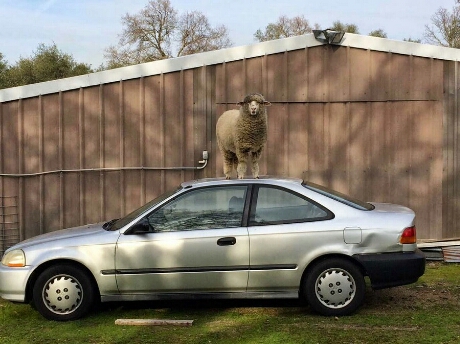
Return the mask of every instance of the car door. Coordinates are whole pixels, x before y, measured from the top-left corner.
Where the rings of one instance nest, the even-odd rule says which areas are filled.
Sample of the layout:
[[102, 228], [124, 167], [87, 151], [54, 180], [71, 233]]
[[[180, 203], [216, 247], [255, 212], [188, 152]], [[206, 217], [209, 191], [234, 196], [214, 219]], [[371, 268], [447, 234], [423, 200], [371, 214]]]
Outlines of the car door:
[[247, 227], [242, 227], [243, 208], [245, 203], [248, 187], [243, 185], [228, 185], [224, 186], [191, 189], [141, 219], [148, 224], [149, 233], [121, 235], [117, 245], [116, 258], [117, 284], [121, 293], [184, 292], [244, 292], [247, 287], [249, 264], [249, 243]]
[[250, 239], [250, 258], [251, 266], [248, 287], [248, 291], [260, 292], [267, 291], [298, 290], [300, 280], [303, 270], [298, 266], [303, 266], [306, 253], [324, 245], [330, 235], [337, 235], [337, 231], [327, 231], [327, 227], [334, 215], [327, 209], [307, 198], [299, 194], [283, 188], [265, 185], [255, 187], [251, 209], [248, 228]]

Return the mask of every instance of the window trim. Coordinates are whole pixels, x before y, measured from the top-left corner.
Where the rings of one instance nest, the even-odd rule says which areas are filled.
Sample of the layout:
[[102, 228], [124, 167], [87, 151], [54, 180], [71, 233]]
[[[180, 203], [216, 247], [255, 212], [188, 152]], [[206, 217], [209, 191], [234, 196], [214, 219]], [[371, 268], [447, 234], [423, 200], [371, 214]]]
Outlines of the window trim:
[[[258, 185], [253, 185], [252, 193], [249, 212], [247, 219], [248, 226], [254, 227], [258, 226], [277, 225], [284, 224], [307, 223], [331, 220], [335, 218], [335, 214], [327, 208], [315, 201], [301, 194], [289, 189], [275, 185], [262, 184]], [[298, 197], [316, 206], [328, 214], [324, 217], [320, 218], [306, 219], [284, 220], [267, 222], [263, 223], [256, 223], [250, 219], [255, 218], [255, 213], [257, 206], [259, 190], [261, 188], [268, 188], [281, 190], [288, 193]]]

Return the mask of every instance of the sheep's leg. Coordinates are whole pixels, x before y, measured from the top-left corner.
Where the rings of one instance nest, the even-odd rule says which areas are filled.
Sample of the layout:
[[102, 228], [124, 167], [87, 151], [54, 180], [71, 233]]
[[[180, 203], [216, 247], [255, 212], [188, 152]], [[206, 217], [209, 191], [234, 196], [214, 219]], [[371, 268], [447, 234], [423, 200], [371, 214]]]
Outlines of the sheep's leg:
[[262, 152], [262, 148], [259, 149], [259, 150], [252, 152], [252, 171], [253, 177], [258, 179], [259, 177], [259, 166], [258, 162], [260, 158]]
[[234, 156], [232, 167], [233, 170], [237, 171], [238, 161], [236, 154]]
[[230, 151], [226, 151], [224, 152], [223, 153], [224, 162], [223, 164], [223, 168], [226, 179], [231, 179], [231, 175], [234, 164], [236, 157], [235, 153], [234, 153]]
[[243, 179], [247, 169], [247, 162], [249, 150], [239, 150], [237, 153], [238, 164], [237, 167], [237, 175], [239, 179]]

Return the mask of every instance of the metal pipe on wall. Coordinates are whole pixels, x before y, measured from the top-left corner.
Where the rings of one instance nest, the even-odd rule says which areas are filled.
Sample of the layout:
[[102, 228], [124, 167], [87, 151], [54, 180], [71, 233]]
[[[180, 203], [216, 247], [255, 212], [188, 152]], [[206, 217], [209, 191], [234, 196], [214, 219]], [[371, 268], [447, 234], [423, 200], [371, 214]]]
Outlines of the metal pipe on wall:
[[75, 169], [59, 170], [48, 171], [33, 173], [11, 174], [0, 173], [0, 177], [15, 177], [13, 178], [28, 177], [39, 176], [51, 174], [65, 173], [86, 172], [104, 172], [134, 170], [142, 170], [146, 171], [151, 170], [200, 170], [204, 169], [207, 165], [209, 157], [208, 151], [203, 151], [203, 159], [198, 162], [202, 166], [190, 167], [183, 166], [177, 167], [125, 167], [103, 168]]

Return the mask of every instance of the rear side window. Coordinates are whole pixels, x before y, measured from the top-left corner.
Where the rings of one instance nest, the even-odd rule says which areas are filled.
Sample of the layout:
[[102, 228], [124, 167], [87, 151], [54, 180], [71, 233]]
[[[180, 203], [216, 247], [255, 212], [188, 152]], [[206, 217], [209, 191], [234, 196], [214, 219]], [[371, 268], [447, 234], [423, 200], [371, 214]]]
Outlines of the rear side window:
[[308, 182], [304, 182], [302, 185], [306, 188], [319, 193], [325, 196], [345, 204], [350, 206], [356, 209], [368, 211], [376, 208], [371, 204], [357, 199], [320, 185], [314, 183]]
[[290, 223], [307, 222], [331, 219], [333, 215], [330, 211], [318, 204], [297, 194], [281, 188], [260, 186], [256, 191], [251, 211], [250, 220], [249, 225], [279, 224]]

